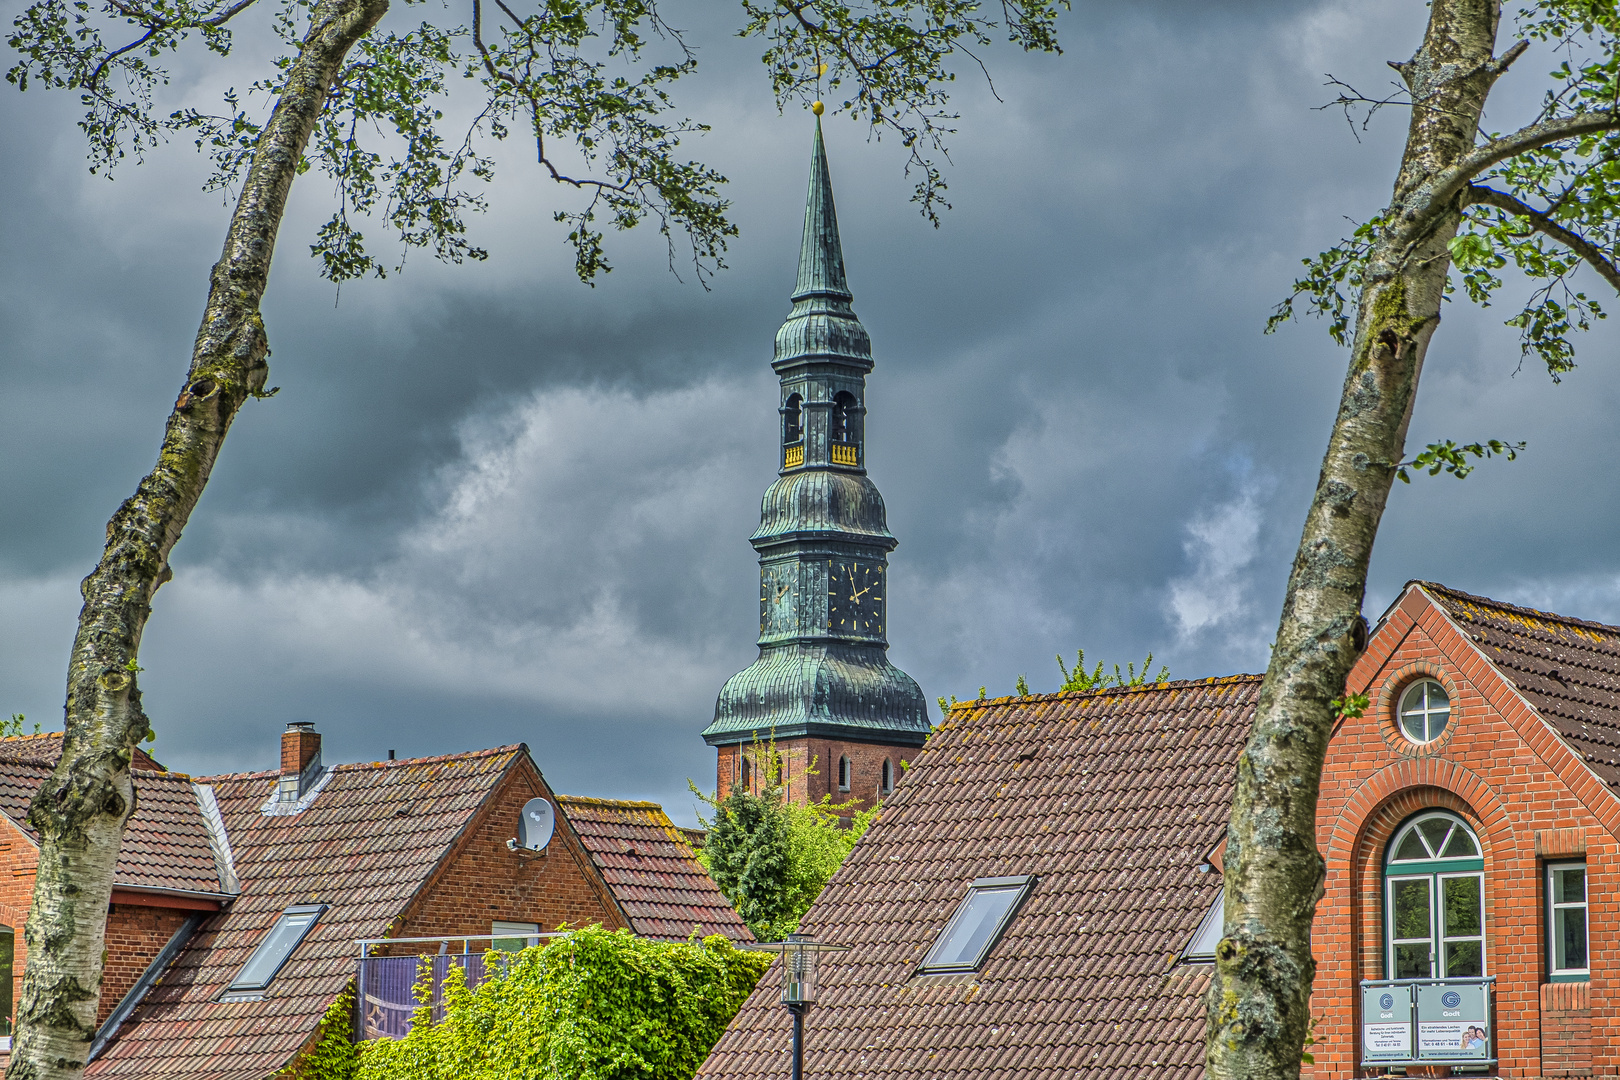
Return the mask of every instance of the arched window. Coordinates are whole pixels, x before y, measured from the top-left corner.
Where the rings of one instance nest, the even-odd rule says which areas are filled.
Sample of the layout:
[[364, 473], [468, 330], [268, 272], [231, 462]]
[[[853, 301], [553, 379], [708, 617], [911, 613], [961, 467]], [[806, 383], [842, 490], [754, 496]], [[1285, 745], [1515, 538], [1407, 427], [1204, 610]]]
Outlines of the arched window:
[[1448, 725], [1451, 712], [1449, 698], [1441, 684], [1432, 679], [1423, 679], [1414, 683], [1405, 690], [1400, 698], [1399, 721], [1403, 734], [1414, 743], [1427, 743], [1438, 739]]
[[746, 790], [752, 791], [752, 773], [751, 764], [748, 758], [743, 756], [741, 766], [741, 786]]
[[841, 791], [848, 791], [851, 786], [851, 776], [852, 768], [850, 759], [846, 756], [841, 756], [838, 765], [838, 786]]
[[856, 404], [855, 396], [846, 391], [841, 391], [833, 398], [833, 407], [831, 415], [830, 434], [831, 441], [835, 443], [848, 444], [853, 442], [853, 414]]
[[883, 760], [881, 770], [881, 789], [884, 795], [890, 793], [893, 789], [893, 767], [892, 762], [888, 759]]
[[1418, 815], [1397, 831], [1385, 852], [1386, 908], [1385, 914], [1387, 978], [1414, 979], [1483, 976], [1486, 972], [1483, 896], [1483, 856], [1476, 835], [1459, 817], [1443, 811], [1432, 811]]
[[785, 445], [799, 442], [803, 439], [802, 395], [795, 393], [788, 397], [783, 410], [783, 440]]

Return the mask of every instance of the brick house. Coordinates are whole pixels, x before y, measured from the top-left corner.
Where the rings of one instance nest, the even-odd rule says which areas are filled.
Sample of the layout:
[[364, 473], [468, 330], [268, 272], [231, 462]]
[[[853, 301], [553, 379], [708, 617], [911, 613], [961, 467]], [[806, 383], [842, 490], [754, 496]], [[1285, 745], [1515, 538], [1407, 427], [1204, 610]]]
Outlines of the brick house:
[[[855, 948], [823, 958], [822, 1001], [808, 1018], [807, 1076], [952, 1078], [1202, 1076], [1203, 996], [1219, 935], [1221, 845], [1236, 759], [1253, 718], [1258, 675], [1147, 687], [961, 703], [914, 762], [903, 784], [803, 921], [808, 933]], [[1317, 821], [1327, 880], [1316, 918], [1315, 1078], [1385, 1075], [1614, 1076], [1620, 1073], [1620, 950], [1620, 629], [1489, 601], [1430, 583], [1412, 581], [1378, 623], [1348, 682], [1370, 699], [1363, 717], [1342, 720], [1330, 742]], [[698, 1074], [707, 1080], [776, 1076], [784, 1073], [788, 1019], [768, 975]]]
[[[662, 833], [654, 874], [627, 867], [609, 878], [573, 823], [566, 801], [552, 793], [523, 744], [442, 757], [325, 766], [313, 724], [292, 724], [284, 735], [279, 769], [194, 779], [137, 760], [137, 809], [124, 843], [108, 926], [109, 956], [99, 1029], [85, 1073], [91, 1077], [171, 1077], [201, 1080], [261, 1080], [296, 1062], [337, 997], [355, 981], [362, 939], [458, 938], [457, 950], [523, 944], [526, 935], [590, 923], [683, 939], [695, 928], [746, 939], [747, 930], [703, 874], [679, 830]], [[28, 799], [59, 753], [60, 737], [0, 740], [0, 808], [13, 835], [28, 839], [21, 821]], [[0, 914], [20, 926], [31, 897], [34, 847], [12, 838]], [[525, 804], [536, 798], [556, 807], [554, 835], [539, 852], [512, 845]], [[372, 948], [373, 954], [432, 952], [436, 946], [406, 943]], [[640, 804], [642, 818], [664, 817], [652, 804]], [[598, 815], [586, 814], [586, 832], [595, 838]]]

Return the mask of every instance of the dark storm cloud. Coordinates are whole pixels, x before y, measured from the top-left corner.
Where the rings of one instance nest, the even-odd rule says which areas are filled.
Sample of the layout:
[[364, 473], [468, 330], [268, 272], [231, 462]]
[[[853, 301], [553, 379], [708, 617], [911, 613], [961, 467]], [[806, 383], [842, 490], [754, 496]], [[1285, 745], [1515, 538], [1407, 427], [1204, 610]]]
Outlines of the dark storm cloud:
[[[165, 761], [198, 771], [267, 766], [281, 723], [317, 721], [336, 760], [433, 753], [525, 740], [559, 790], [661, 799], [690, 821], [685, 781], [710, 775], [712, 755], [698, 740], [721, 682], [752, 658], [758, 575], [747, 540], [772, 471], [771, 338], [787, 307], [802, 209], [810, 119], [777, 115], [765, 96], [756, 43], [731, 40], [723, 4], [684, 10], [703, 61], [681, 104], [715, 128], [688, 148], [727, 174], [742, 234], [711, 291], [671, 279], [656, 236], [612, 237], [618, 269], [593, 290], [576, 284], [551, 214], [561, 196], [513, 146], [504, 147], [492, 214], [473, 225], [491, 260], [455, 269], [416, 259], [399, 278], [346, 285], [338, 302], [305, 253], [331, 194], [311, 175], [297, 185], [265, 306], [279, 397], [244, 409], [158, 601], [143, 652], [145, 694]], [[1001, 103], [964, 72], [945, 226], [935, 232], [910, 207], [898, 148], [836, 118], [826, 128], [851, 282], [879, 364], [870, 382], [869, 458], [897, 536], [891, 603], [892, 656], [932, 695], [1055, 685], [1057, 651], [1125, 662], [1152, 651], [1180, 677], [1261, 669], [1345, 363], [1317, 324], [1258, 332], [1299, 266], [1386, 199], [1405, 119], [1391, 112], [1358, 138], [1323, 103], [1326, 72], [1375, 90], [1418, 39], [1421, 5], [1158, 2], [1083, 6], [1067, 19], [1064, 57], [991, 56]], [[105, 518], [148, 466], [179, 381], [227, 210], [198, 189], [206, 169], [179, 145], [108, 181], [85, 176], [72, 102], [9, 90], [0, 99], [7, 212], [0, 219], [0, 422], [9, 469], [0, 474], [3, 709], [56, 719], [80, 577], [96, 559]], [[1620, 386], [1609, 329], [1585, 342], [1584, 365], [1559, 387], [1526, 368], [1499, 314], [1456, 307], [1435, 339], [1412, 439], [1529, 439], [1526, 459], [1396, 490], [1373, 568], [1372, 615], [1414, 575], [1599, 618], [1620, 618], [1615, 505], [1602, 475]], [[252, 77], [244, 68], [180, 69], [175, 87], [189, 102]]]

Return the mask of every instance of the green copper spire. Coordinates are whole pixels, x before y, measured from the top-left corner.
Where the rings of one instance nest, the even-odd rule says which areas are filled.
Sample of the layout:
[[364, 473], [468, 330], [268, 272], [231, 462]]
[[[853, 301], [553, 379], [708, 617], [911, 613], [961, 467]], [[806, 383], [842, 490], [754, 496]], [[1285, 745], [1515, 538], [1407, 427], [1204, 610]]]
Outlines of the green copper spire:
[[814, 296], [838, 297], [846, 301], [853, 300], [846, 279], [832, 188], [819, 117], [817, 117], [813, 144], [811, 168], [797, 281], [792, 300], [796, 302]]
[[751, 742], [755, 738], [813, 737], [890, 746], [920, 746], [929, 733], [926, 700], [917, 684], [887, 659], [887, 555], [898, 543], [887, 529], [883, 499], [865, 471], [865, 377], [873, 367], [869, 335], [852, 311], [820, 121], [815, 131], [800, 256], [792, 309], [777, 335], [773, 368], [781, 379], [779, 477], [762, 499], [761, 525], [750, 539], [761, 559], [760, 658], [723, 687], [704, 740], [716, 746]]

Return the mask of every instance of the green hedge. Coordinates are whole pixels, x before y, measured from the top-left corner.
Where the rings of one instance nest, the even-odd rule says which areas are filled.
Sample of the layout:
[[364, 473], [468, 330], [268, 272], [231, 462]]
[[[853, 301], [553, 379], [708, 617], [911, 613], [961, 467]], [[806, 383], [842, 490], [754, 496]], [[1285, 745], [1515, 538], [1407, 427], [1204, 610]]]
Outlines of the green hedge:
[[[739, 950], [720, 935], [686, 943], [659, 942], [591, 927], [513, 955], [478, 987], [468, 990], [459, 969], [453, 967], [445, 987], [445, 1019], [435, 1026], [426, 1007], [419, 1010], [409, 1033], [400, 1040], [375, 1040], [358, 1046], [358, 1071], [345, 1072], [337, 1054], [326, 1055], [321, 1073], [305, 1073], [309, 1080], [567, 1080], [690, 1080], [767, 967], [770, 954]], [[418, 988], [419, 1000], [425, 1000], [426, 983]]]

